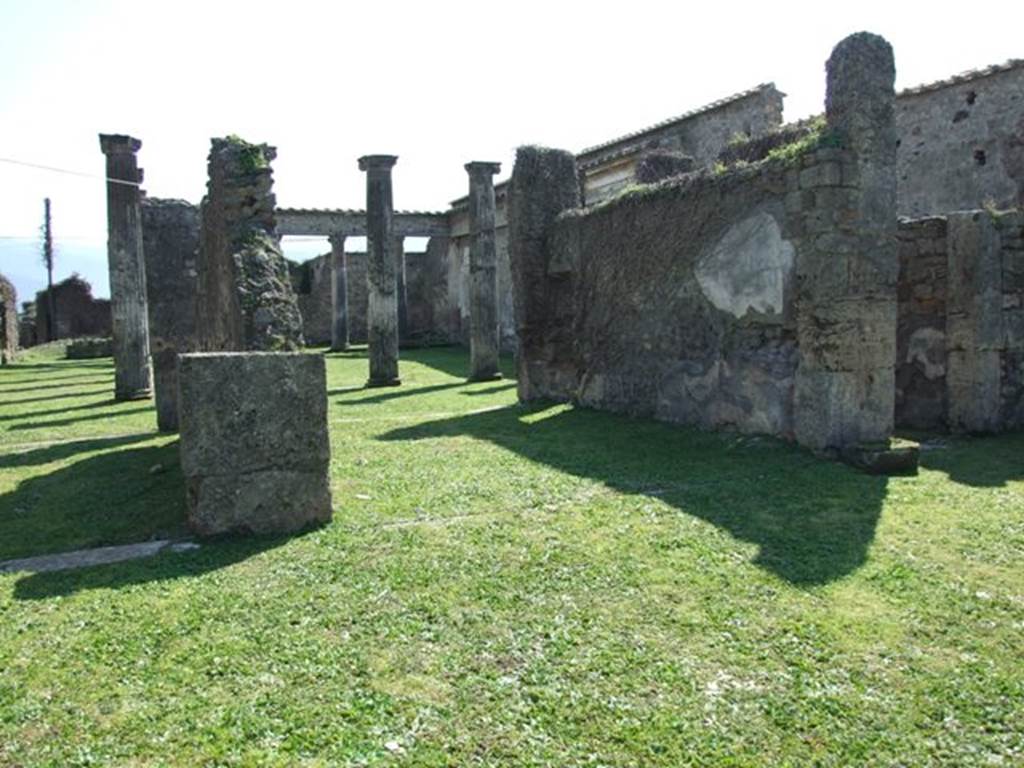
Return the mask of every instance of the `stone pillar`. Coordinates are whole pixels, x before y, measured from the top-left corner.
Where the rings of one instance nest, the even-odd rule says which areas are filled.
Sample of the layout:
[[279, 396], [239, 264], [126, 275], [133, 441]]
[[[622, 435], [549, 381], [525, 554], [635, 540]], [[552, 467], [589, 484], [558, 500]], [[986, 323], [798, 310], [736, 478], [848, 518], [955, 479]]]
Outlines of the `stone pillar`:
[[497, 302], [497, 261], [495, 237], [495, 194], [492, 176], [500, 172], [500, 163], [472, 162], [464, 166], [469, 175], [470, 285], [470, 380], [482, 381], [501, 378], [499, 367], [499, 328]]
[[200, 218], [198, 206], [179, 200], [147, 198], [142, 202], [142, 214], [150, 335], [157, 421], [159, 431], [173, 432], [178, 430], [177, 359], [179, 354], [196, 350], [197, 277], [197, 259], [199, 247]]
[[509, 250], [518, 341], [517, 368], [517, 385], [519, 400], [526, 401], [539, 398], [570, 399], [574, 393], [579, 366], [576, 361], [574, 332], [575, 303], [571, 264], [549, 264], [546, 242], [550, 227], [561, 212], [582, 205], [581, 189], [574, 155], [567, 151], [528, 146], [518, 148], [509, 190]]
[[400, 345], [405, 344], [409, 339], [408, 293], [406, 275], [406, 262], [404, 250], [404, 236], [394, 235], [393, 244], [395, 262], [397, 293], [397, 305], [399, 336]]
[[328, 237], [332, 247], [331, 256], [331, 290], [332, 306], [331, 351], [345, 351], [349, 345], [347, 258], [345, 252], [345, 246], [346, 236], [335, 234]]
[[17, 352], [19, 340], [19, 330], [17, 312], [17, 295], [14, 285], [2, 275], [0, 275], [0, 364], [8, 364], [13, 362]]
[[139, 184], [141, 179], [136, 156], [142, 142], [129, 136], [100, 134], [100, 146], [106, 157], [108, 226], [108, 254], [116, 401], [149, 398], [152, 388], [144, 256], [143, 250]]
[[840, 149], [825, 147], [805, 158], [799, 186], [813, 192], [814, 203], [804, 214], [805, 245], [798, 256], [797, 326], [800, 361], [795, 375], [794, 406], [795, 435], [799, 443], [827, 455], [845, 455], [861, 446], [887, 445], [894, 427], [898, 260], [896, 221], [896, 136], [894, 116], [894, 60], [891, 46], [880, 36], [860, 32], [839, 42], [827, 63], [826, 121], [828, 134]]
[[398, 366], [399, 329], [398, 318], [397, 261], [394, 254], [393, 211], [391, 169], [397, 161], [397, 156], [381, 155], [370, 155], [359, 158], [359, 168], [367, 173], [367, 274], [368, 296], [367, 329], [369, 364], [369, 377], [367, 385], [371, 387], [400, 385]]
[[202, 202], [197, 288], [197, 348], [207, 351], [240, 351], [244, 350], [291, 351], [303, 346], [302, 319], [278, 236], [272, 166], [277, 150], [265, 144], [254, 144], [231, 136], [212, 139], [208, 162], [207, 193]]

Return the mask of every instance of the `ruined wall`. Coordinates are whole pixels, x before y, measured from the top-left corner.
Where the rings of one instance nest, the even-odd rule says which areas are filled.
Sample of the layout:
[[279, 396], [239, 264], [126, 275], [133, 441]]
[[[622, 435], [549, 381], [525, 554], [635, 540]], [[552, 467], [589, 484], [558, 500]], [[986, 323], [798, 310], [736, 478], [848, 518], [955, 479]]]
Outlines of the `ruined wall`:
[[302, 320], [303, 335], [307, 345], [322, 345], [331, 343], [332, 304], [331, 291], [331, 276], [330, 253], [300, 263], [288, 262], [292, 288], [295, 293]]
[[1024, 426], [1024, 217], [1019, 210], [993, 215], [983, 210], [900, 222], [900, 289], [897, 359], [896, 423], [913, 428], [976, 432], [999, 431]]
[[976, 209], [991, 203], [1002, 209], [1024, 205], [1024, 59], [1005, 65], [904, 91], [897, 98], [896, 122], [900, 140], [898, 156], [898, 210], [900, 214], [916, 217], [958, 210]]
[[704, 172], [645, 186], [596, 206], [563, 210], [572, 205], [574, 173], [569, 154], [529, 147], [519, 150], [510, 190], [511, 252], [519, 329], [519, 392], [521, 399], [551, 398], [689, 424], [779, 435], [830, 455], [886, 442], [893, 428], [898, 259], [896, 254], [893, 101], [894, 64], [890, 46], [878, 36], [861, 33], [839, 43], [828, 63], [827, 131], [801, 153], [720, 174]]
[[226, 139], [212, 139], [208, 163], [208, 188], [201, 207], [201, 229], [198, 268], [198, 306], [197, 315], [201, 348], [205, 350], [293, 350], [303, 344], [301, 317], [277, 234], [271, 163], [277, 150], [266, 145], [249, 144], [231, 136]]
[[[85, 336], [96, 337], [105, 337], [111, 335], [112, 322], [110, 300], [93, 298], [91, 284], [76, 274], [53, 285], [56, 322], [54, 339], [72, 338]], [[51, 322], [47, 290], [37, 292], [35, 303], [36, 313], [35, 344], [45, 343], [49, 338]]]
[[153, 198], [143, 198], [141, 209], [150, 341], [153, 370], [158, 427], [163, 431], [175, 431], [178, 427], [177, 378], [177, 355], [195, 350], [198, 346], [196, 321], [200, 216], [198, 207], [185, 201]]
[[17, 309], [17, 295], [14, 285], [4, 276], [0, 274], [0, 364], [7, 364], [13, 361], [19, 347], [19, 329]]

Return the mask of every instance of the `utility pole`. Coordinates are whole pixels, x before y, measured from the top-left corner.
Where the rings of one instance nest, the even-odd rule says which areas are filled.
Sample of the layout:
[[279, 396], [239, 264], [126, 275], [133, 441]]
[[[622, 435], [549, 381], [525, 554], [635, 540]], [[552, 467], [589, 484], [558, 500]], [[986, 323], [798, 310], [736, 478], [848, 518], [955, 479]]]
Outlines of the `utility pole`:
[[44, 198], [43, 258], [48, 274], [47, 305], [48, 322], [47, 327], [47, 341], [52, 341], [56, 339], [56, 322], [55, 299], [53, 288], [53, 248], [51, 224], [51, 203], [50, 198]]

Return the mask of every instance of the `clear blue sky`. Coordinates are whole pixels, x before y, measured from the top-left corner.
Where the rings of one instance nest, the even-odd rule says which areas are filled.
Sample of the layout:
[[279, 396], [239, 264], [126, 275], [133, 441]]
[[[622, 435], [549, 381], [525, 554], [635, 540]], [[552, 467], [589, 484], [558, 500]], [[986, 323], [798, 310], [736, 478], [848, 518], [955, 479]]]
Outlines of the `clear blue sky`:
[[[465, 161], [500, 160], [507, 177], [515, 145], [538, 143], [578, 150], [768, 80], [787, 93], [786, 119], [795, 119], [822, 110], [825, 62], [833, 45], [849, 33], [864, 29], [884, 35], [895, 46], [899, 88], [946, 77], [958, 71], [1024, 56], [1022, 3], [988, 3], [976, 14], [962, 3], [787, 3], [541, 2], [315, 2], [96, 0], [0, 0], [0, 156], [99, 174], [104, 170], [97, 132], [131, 133], [144, 141], [140, 156], [150, 196], [201, 199], [209, 138], [232, 133], [277, 145], [276, 192], [281, 206], [363, 207], [364, 181], [355, 159], [366, 153], [396, 153], [395, 201], [398, 208], [439, 209], [466, 192]], [[0, 163], [0, 271], [13, 278], [23, 300], [46, 283], [37, 240], [44, 196], [53, 198], [59, 279], [77, 270], [106, 296], [104, 188], [100, 180], [67, 176]], [[326, 243], [285, 243], [290, 257], [326, 251]]]

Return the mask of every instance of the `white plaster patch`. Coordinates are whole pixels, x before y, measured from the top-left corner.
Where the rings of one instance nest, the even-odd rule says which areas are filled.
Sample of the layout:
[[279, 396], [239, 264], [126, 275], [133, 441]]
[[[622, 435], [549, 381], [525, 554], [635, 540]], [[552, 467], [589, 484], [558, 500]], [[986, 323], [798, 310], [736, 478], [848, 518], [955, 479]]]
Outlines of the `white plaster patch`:
[[918, 363], [922, 366], [924, 374], [927, 379], [935, 379], [946, 375], [946, 368], [944, 363], [945, 343], [946, 338], [944, 333], [937, 329], [925, 327], [919, 329], [913, 333], [908, 341], [907, 358], [906, 363]]
[[793, 268], [795, 249], [790, 242], [782, 238], [780, 229], [773, 216], [765, 212], [759, 212], [733, 225], [699, 260], [696, 267], [696, 277], [704, 295], [716, 308], [728, 312], [738, 318], [743, 317], [751, 309], [764, 314], [782, 314], [785, 286]]

